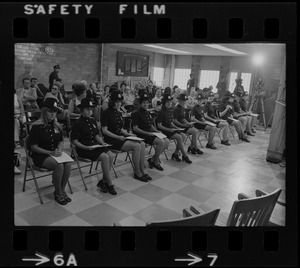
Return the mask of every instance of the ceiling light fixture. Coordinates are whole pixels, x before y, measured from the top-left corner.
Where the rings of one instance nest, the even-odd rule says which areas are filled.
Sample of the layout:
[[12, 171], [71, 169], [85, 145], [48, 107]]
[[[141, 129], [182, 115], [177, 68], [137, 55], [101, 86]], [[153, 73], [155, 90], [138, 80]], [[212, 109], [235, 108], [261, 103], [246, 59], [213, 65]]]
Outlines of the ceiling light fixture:
[[144, 44], [143, 46], [154, 48], [165, 50], [173, 52], [188, 54], [192, 54], [192, 53], [184, 51], [173, 49], [160, 46], [156, 45], [148, 45]]
[[215, 44], [203, 44], [203, 45], [213, 48], [221, 50], [232, 53], [242, 55], [246, 55], [247, 53], [242, 52], [232, 49], [219, 45]]

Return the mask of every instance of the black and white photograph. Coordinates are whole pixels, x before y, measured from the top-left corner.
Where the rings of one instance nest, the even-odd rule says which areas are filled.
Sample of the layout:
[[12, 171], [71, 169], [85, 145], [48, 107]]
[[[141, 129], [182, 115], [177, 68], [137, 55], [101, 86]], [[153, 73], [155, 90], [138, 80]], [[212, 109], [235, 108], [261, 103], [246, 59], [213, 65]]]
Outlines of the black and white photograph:
[[14, 44], [14, 226], [145, 226], [286, 226], [286, 45], [282, 43], [81, 43], [20, 43]]

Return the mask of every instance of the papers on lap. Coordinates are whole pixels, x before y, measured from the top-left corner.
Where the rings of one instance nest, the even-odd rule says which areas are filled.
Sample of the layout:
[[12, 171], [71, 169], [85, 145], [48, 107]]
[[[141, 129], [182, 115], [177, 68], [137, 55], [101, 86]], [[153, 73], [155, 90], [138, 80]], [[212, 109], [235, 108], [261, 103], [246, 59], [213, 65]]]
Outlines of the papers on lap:
[[252, 116], [256, 116], [257, 118], [258, 114], [250, 112], [249, 115]]
[[166, 135], [162, 134], [164, 133], [153, 132], [154, 135], [158, 138], [162, 139], [166, 138]]
[[217, 125], [211, 122], [207, 121], [205, 123], [210, 126], [216, 127], [215, 126]]
[[53, 156], [50, 157], [54, 158], [57, 162], [57, 163], [72, 162], [74, 161], [69, 155], [64, 152], [62, 152], [62, 155], [57, 157]]
[[100, 145], [101, 144], [97, 144], [95, 145], [89, 146], [93, 148], [93, 149], [106, 147], [111, 146], [110, 144]]
[[136, 141], [142, 142], [141, 141], [145, 140], [144, 139], [133, 136], [129, 136], [124, 138], [127, 140]]

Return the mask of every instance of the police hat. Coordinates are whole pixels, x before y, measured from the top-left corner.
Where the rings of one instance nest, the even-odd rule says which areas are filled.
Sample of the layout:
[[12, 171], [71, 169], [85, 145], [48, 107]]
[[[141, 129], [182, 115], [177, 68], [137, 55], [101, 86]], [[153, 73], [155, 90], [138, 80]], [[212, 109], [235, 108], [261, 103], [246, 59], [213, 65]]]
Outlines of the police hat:
[[244, 80], [242, 78], [238, 78], [234, 80], [237, 82], [240, 81], [241, 82]]
[[117, 85], [112, 85], [111, 87], [110, 85], [109, 93], [110, 93], [114, 91], [118, 91], [118, 89]]
[[203, 87], [203, 92], [207, 92], [212, 90], [211, 89], [206, 87], [204, 89]]
[[49, 97], [51, 98], [46, 98], [42, 105], [42, 107], [46, 107], [50, 109], [55, 111], [59, 111], [57, 100], [54, 98]]
[[164, 94], [162, 99], [162, 103], [166, 103], [164, 102], [169, 101], [173, 99], [171, 95], [169, 94]]
[[188, 100], [188, 97], [185, 95], [187, 94], [181, 93], [178, 98], [178, 100], [183, 100], [184, 101]]
[[235, 94], [236, 96], [241, 97], [242, 97], [243, 93], [242, 91], [236, 91]]
[[231, 92], [230, 91], [226, 91], [223, 96], [223, 98], [228, 97], [232, 96], [231, 95]]
[[150, 101], [151, 98], [150, 97], [147, 93], [148, 92], [143, 92], [140, 96], [139, 94], [139, 99], [140, 103], [141, 103], [146, 100]]
[[92, 99], [86, 98], [85, 98], [81, 100], [81, 103], [77, 106], [80, 108], [93, 108], [94, 106], [91, 100]]
[[58, 68], [56, 69], [61, 69], [59, 65], [56, 65], [52, 67], [55, 69]]
[[197, 94], [199, 95], [195, 98], [198, 100], [202, 100], [206, 98], [202, 95], [204, 94]]
[[63, 83], [63, 80], [61, 78], [57, 78], [56, 81], [59, 82]]
[[111, 92], [110, 99], [112, 101], [119, 101], [124, 99], [121, 92], [119, 90], [115, 90]]

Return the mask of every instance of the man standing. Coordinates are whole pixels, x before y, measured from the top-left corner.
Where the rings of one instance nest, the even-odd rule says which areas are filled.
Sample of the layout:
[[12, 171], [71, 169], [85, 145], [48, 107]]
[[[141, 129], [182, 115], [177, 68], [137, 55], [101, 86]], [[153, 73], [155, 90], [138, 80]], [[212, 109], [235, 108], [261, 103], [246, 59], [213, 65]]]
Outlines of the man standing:
[[217, 94], [218, 94], [220, 99], [222, 99], [226, 91], [226, 86], [225, 77], [223, 76], [221, 76], [220, 80], [216, 86], [217, 90], [218, 88]]
[[239, 78], [238, 78], [234, 81], [236, 81], [236, 86], [233, 92], [236, 96], [237, 92], [240, 92], [242, 95], [244, 92], [244, 88], [242, 84], [243, 79]]
[[191, 72], [190, 77], [189, 81], [188, 79], [187, 86], [188, 94], [190, 94], [191, 88], [194, 87], [195, 87], [195, 80], [193, 75]]
[[56, 65], [52, 68], [54, 68], [54, 70], [49, 76], [49, 90], [50, 90], [53, 84], [53, 83], [57, 81], [59, 77], [58, 78], [58, 74], [60, 71], [60, 66], [58, 65]]

